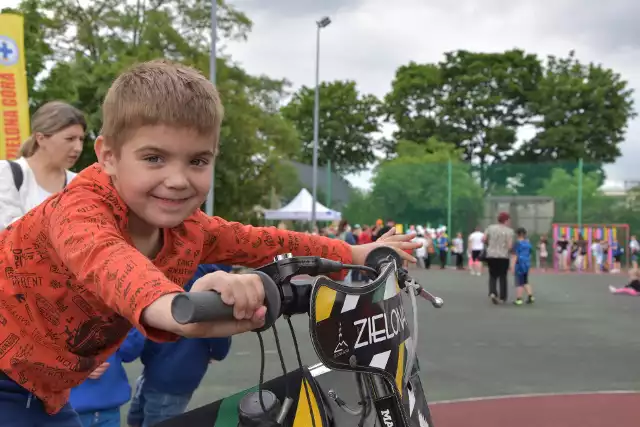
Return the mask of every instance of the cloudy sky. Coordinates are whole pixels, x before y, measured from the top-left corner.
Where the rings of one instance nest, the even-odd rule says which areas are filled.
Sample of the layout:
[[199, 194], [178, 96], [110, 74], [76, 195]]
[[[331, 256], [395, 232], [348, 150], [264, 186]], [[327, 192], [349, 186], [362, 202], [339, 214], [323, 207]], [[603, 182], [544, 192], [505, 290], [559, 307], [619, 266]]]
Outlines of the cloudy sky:
[[[637, 90], [636, 103], [640, 106], [640, 26], [636, 23], [640, 12], [640, 2], [633, 0], [613, 0], [607, 3], [596, 0], [348, 0], [227, 0], [246, 13], [254, 21], [254, 28], [247, 42], [229, 44], [226, 51], [251, 72], [290, 79], [295, 87], [314, 84], [315, 48], [315, 21], [327, 14], [334, 22], [321, 33], [321, 80], [354, 79], [362, 90], [382, 97], [389, 90], [396, 68], [410, 61], [431, 62], [441, 60], [443, 52], [459, 49], [482, 51], [500, 51], [517, 47], [544, 56], [548, 54], [565, 55], [573, 48], [581, 61], [602, 63], [620, 73]], [[623, 156], [606, 171], [611, 181], [640, 180], [640, 171], [633, 159], [640, 159], [640, 119], [630, 124], [626, 141], [622, 147]], [[366, 187], [371, 174], [365, 173], [349, 179], [356, 185]]]

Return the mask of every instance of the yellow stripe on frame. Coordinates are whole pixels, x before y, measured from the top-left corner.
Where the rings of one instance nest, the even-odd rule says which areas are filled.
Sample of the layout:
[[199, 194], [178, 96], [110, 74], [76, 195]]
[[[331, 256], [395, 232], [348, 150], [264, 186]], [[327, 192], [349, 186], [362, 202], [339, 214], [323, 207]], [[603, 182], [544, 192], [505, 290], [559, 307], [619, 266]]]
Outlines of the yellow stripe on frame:
[[398, 358], [396, 376], [396, 385], [401, 397], [403, 394], [403, 378], [405, 363], [404, 357], [405, 349], [405, 344], [403, 341], [399, 346]]
[[[322, 427], [322, 420], [320, 416], [320, 413], [315, 396], [311, 387], [304, 378], [301, 383], [298, 402], [294, 420], [293, 427], [309, 427], [313, 425], [311, 415], [312, 411], [316, 427]], [[307, 385], [311, 402], [311, 411], [310, 407], [305, 390], [305, 385]]]
[[315, 304], [316, 323], [317, 323], [326, 319], [329, 318], [335, 302], [337, 293], [336, 291], [326, 287], [321, 287], [316, 295]]

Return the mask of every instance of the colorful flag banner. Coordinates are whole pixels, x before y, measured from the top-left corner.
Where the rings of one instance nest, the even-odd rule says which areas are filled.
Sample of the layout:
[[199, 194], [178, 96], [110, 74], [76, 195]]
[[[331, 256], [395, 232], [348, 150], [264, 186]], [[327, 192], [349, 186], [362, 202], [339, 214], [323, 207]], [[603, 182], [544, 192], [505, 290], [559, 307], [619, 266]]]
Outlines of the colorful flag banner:
[[0, 159], [14, 159], [18, 157], [19, 149], [22, 143], [30, 135], [29, 120], [29, 111], [24, 46], [24, 21], [22, 16], [11, 14], [0, 14]]

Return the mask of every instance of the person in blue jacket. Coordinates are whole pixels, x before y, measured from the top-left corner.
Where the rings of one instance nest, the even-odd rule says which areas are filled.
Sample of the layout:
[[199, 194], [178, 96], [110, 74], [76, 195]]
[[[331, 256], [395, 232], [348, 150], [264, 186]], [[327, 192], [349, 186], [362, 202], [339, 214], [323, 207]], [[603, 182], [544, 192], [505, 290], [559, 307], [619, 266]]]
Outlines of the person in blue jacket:
[[131, 397], [131, 389], [128, 378], [122, 363], [128, 363], [137, 359], [141, 354], [144, 347], [145, 337], [134, 328], [130, 332], [120, 348], [92, 373], [89, 379], [71, 390], [69, 402], [74, 410], [78, 413], [83, 427], [119, 427], [121, 418], [120, 411], [121, 406], [129, 401]]
[[[193, 394], [200, 384], [212, 360], [222, 361], [227, 355], [231, 344], [231, 338], [188, 338], [180, 337], [178, 341], [170, 343], [157, 343], [146, 339], [141, 358], [144, 368], [142, 375], [137, 379], [136, 387], [127, 418], [128, 425], [132, 427], [149, 427], [184, 413]], [[205, 264], [199, 266], [191, 281], [184, 287], [187, 292], [196, 280], [205, 275], [220, 270], [231, 272], [231, 267], [214, 264]]]

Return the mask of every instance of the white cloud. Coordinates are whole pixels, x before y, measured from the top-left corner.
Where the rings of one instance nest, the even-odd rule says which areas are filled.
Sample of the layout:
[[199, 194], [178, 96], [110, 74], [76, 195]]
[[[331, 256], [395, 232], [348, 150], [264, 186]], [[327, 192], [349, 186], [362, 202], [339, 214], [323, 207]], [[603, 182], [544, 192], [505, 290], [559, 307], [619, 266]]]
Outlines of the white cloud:
[[[566, 55], [569, 50], [575, 50], [580, 61], [601, 63], [617, 71], [636, 88], [640, 86], [640, 27], [636, 23], [640, 4], [631, 0], [618, 0], [607, 4], [593, 0], [523, 0], [516, 2], [505, 0], [453, 0], [449, 1], [397, 0], [393, 2], [382, 0], [334, 0], [322, 2], [295, 0], [230, 0], [233, 4], [247, 13], [254, 22], [254, 28], [247, 42], [230, 44], [227, 51], [251, 72], [289, 78], [296, 86], [314, 84], [315, 49], [315, 20], [328, 13], [334, 22], [321, 33], [321, 80], [355, 79], [361, 90], [382, 96], [388, 91], [396, 69], [409, 61], [432, 62], [441, 60], [443, 52], [460, 49], [483, 51], [500, 51], [517, 47], [541, 55]], [[608, 178], [613, 181], [640, 179], [634, 160], [640, 157], [640, 125], [637, 119], [630, 126], [626, 142], [622, 144], [623, 157], [607, 169]], [[356, 185], [365, 186], [370, 172], [351, 179]]]

